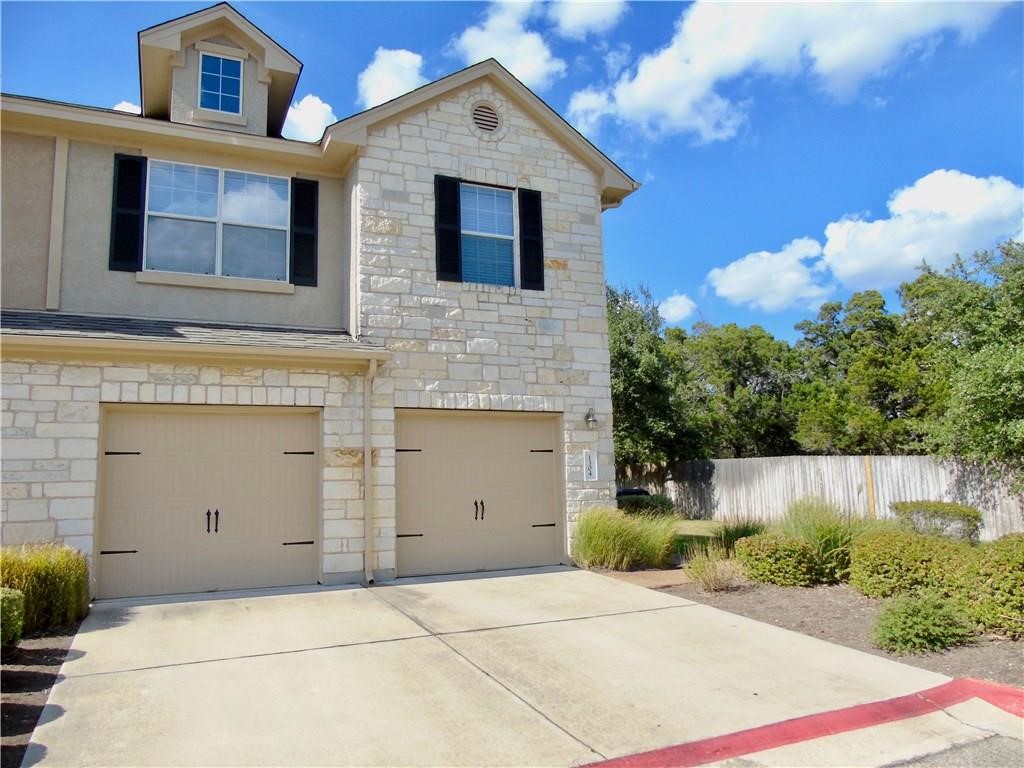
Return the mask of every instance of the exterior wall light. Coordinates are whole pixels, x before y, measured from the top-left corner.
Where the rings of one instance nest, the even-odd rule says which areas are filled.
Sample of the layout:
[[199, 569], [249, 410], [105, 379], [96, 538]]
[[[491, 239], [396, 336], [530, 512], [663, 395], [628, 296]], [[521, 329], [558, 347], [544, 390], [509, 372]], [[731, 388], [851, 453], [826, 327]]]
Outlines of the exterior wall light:
[[589, 408], [584, 417], [584, 420], [588, 427], [592, 429], [596, 426], [597, 422], [597, 418], [593, 407]]

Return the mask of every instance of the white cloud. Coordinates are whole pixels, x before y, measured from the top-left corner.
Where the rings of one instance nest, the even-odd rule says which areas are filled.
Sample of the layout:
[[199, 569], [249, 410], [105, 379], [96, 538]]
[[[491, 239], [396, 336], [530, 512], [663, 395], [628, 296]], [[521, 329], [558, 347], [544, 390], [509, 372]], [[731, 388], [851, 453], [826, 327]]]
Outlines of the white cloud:
[[576, 115], [572, 122], [583, 135], [592, 136], [596, 133], [600, 123], [600, 115], [610, 104], [608, 93], [598, 90], [586, 89], [572, 93], [568, 109], [570, 115]]
[[917, 269], [924, 261], [937, 270], [949, 266], [956, 254], [967, 255], [980, 248], [988, 248], [1009, 237], [1021, 238], [1024, 233], [1024, 189], [1001, 177], [976, 177], [959, 171], [939, 169], [892, 193], [887, 204], [889, 217], [869, 221], [860, 216], [845, 216], [826, 225], [824, 245], [809, 237], [795, 239], [778, 252], [758, 251], [708, 273], [707, 282], [718, 296], [730, 302], [768, 311], [777, 311], [800, 304], [813, 306], [832, 293], [838, 283], [850, 290], [891, 288], [915, 277]]
[[318, 141], [322, 136], [325, 128], [338, 120], [331, 106], [313, 94], [308, 94], [290, 107], [282, 131], [282, 135], [288, 138], [312, 142]]
[[483, 24], [469, 27], [453, 40], [453, 48], [468, 65], [490, 58], [495, 58], [514, 75], [531, 89], [543, 90], [566, 72], [566, 63], [555, 56], [540, 34], [526, 29], [526, 22], [535, 9], [533, 3], [496, 2], [490, 5]]
[[549, 15], [554, 23], [559, 34], [564, 37], [581, 41], [589, 34], [600, 34], [608, 31], [617, 24], [626, 10], [626, 0], [597, 1], [591, 0], [558, 0], [549, 5]]
[[372, 62], [358, 75], [358, 102], [365, 108], [371, 108], [417, 88], [428, 81], [422, 74], [423, 58], [420, 54], [404, 49], [388, 49], [377, 47]]
[[888, 287], [914, 277], [915, 270], [924, 260], [937, 270], [948, 266], [956, 253], [966, 255], [1011, 236], [1020, 236], [1024, 219], [1024, 189], [1001, 177], [980, 178], [954, 170], [939, 169], [894, 192], [888, 203], [889, 217], [870, 221], [857, 217], [845, 217], [826, 226], [823, 263], [849, 288]]
[[990, 23], [1006, 4], [941, 2], [935, 3], [716, 3], [700, 0], [682, 13], [670, 42], [662, 49], [645, 55], [606, 90], [607, 104], [569, 111], [574, 122], [593, 124], [605, 116], [640, 127], [653, 134], [693, 133], [704, 143], [733, 137], [746, 119], [745, 105], [732, 102], [717, 90], [724, 84], [744, 75], [788, 77], [809, 73], [827, 93], [840, 100], [852, 97], [865, 79], [885, 74], [901, 57], [913, 54], [924, 55], [944, 32], [955, 31], [963, 42], [975, 39]]
[[723, 268], [713, 268], [706, 279], [718, 296], [732, 303], [772, 312], [778, 311], [797, 303], [813, 306], [825, 298], [833, 288], [818, 282], [814, 260], [821, 256], [822, 246], [813, 238], [800, 238], [792, 241], [777, 252], [762, 251], [749, 254]]
[[121, 101], [113, 106], [112, 110], [135, 114], [141, 114], [141, 107], [129, 101]]
[[673, 325], [678, 324], [692, 315], [696, 309], [696, 304], [690, 297], [685, 294], [674, 293], [658, 305], [659, 312], [664, 320], [668, 323]]
[[604, 62], [607, 76], [611, 80], [618, 78], [628, 64], [631, 56], [631, 47], [626, 43], [622, 43], [617, 46], [609, 50], [605, 55]]

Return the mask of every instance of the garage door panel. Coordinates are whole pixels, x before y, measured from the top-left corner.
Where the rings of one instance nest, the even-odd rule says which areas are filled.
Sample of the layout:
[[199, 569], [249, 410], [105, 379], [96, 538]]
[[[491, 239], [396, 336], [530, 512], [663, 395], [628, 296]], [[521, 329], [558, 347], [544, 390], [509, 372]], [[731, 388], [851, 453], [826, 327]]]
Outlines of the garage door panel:
[[[105, 413], [103, 438], [106, 451], [138, 451], [139, 455], [104, 455], [99, 533], [101, 555], [98, 570], [100, 597], [128, 596], [311, 583], [316, 582], [317, 546], [283, 546], [283, 542], [316, 541], [318, 516], [319, 430], [315, 413], [256, 408], [183, 407], [154, 410], [143, 408], [114, 408]], [[105, 550], [138, 549], [133, 555], [102, 555]], [[285, 450], [313, 451], [313, 455], [288, 455]], [[210, 532], [206, 531], [208, 509], [210, 513]]]
[[561, 503], [556, 482], [561, 466], [555, 448], [559, 423], [556, 415], [444, 412], [400, 409], [397, 414], [396, 441], [397, 524], [398, 528], [397, 568], [400, 575], [419, 575], [553, 564], [561, 561]]

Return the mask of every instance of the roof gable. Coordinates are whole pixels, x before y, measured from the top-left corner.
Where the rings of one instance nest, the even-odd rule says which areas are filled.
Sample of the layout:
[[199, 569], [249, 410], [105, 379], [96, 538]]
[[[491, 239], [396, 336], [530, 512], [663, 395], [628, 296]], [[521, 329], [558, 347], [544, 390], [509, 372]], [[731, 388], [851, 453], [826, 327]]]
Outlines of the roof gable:
[[495, 59], [488, 59], [377, 106], [337, 122], [326, 129], [322, 142], [325, 148], [332, 142], [365, 145], [368, 128], [426, 105], [482, 79], [489, 79], [540, 125], [584, 162], [598, 173], [602, 190], [602, 203], [605, 208], [617, 206], [640, 185], [574, 128], [554, 110], [504, 68]]

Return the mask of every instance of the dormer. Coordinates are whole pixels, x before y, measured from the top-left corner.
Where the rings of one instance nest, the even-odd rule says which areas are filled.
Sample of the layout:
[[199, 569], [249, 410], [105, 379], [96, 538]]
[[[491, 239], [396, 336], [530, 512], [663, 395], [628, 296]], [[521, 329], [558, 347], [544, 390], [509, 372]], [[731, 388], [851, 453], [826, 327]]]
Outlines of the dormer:
[[140, 72], [143, 116], [174, 122], [265, 136], [280, 136], [302, 66], [298, 60], [227, 3], [217, 5], [147, 29], [139, 33]]

